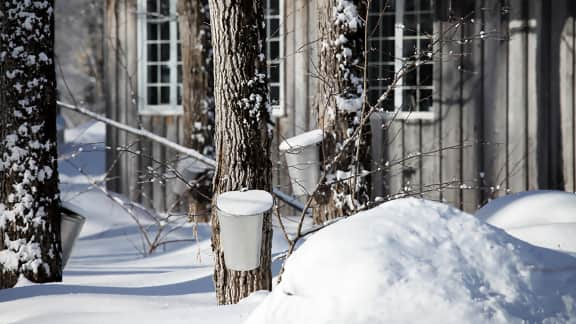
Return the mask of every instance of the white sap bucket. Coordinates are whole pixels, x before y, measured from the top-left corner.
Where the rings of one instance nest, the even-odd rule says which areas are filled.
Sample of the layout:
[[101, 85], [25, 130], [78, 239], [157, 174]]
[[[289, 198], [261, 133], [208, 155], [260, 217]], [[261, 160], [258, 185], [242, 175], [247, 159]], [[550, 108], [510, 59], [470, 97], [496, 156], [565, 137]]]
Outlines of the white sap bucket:
[[86, 218], [75, 213], [66, 211], [61, 211], [61, 231], [62, 253], [62, 262], [63, 268], [67, 263], [72, 251], [75, 242], [78, 237], [85, 222]]
[[273, 202], [273, 198], [268, 192], [260, 190], [251, 190], [247, 191], [233, 191], [220, 194], [217, 198], [216, 206], [218, 218], [220, 225], [220, 239], [224, 255], [225, 264], [228, 269], [239, 271], [246, 271], [258, 268], [260, 264], [262, 232], [263, 228], [263, 220], [264, 214], [272, 208]]
[[279, 148], [281, 152], [284, 152], [292, 185], [293, 194], [303, 202], [306, 200], [308, 195], [312, 194], [318, 183], [320, 176], [319, 144], [324, 140], [324, 132], [320, 128], [285, 140], [281, 144]]

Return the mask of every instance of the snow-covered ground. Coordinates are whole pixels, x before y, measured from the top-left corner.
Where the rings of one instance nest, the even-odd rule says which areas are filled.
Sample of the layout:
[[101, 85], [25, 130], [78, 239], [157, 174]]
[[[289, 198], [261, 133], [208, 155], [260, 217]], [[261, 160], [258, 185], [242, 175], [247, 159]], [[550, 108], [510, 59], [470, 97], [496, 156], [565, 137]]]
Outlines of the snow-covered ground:
[[[442, 204], [414, 199], [397, 200], [339, 222], [313, 235], [300, 247], [289, 261], [281, 283], [271, 293], [259, 292], [233, 306], [216, 306], [212, 281], [212, 261], [210, 249], [210, 227], [199, 225], [197, 241], [165, 245], [150, 256], [143, 257], [143, 243], [139, 228], [119, 204], [127, 202], [118, 196], [110, 197], [89, 185], [102, 179], [105, 172], [104, 165], [103, 124], [91, 123], [66, 132], [68, 144], [61, 150], [64, 157], [60, 162], [63, 199], [85, 207], [89, 217], [65, 270], [63, 283], [33, 285], [23, 280], [16, 288], [0, 291], [0, 324], [15, 323], [196, 323], [221, 324], [246, 322], [250, 324], [287, 323], [504, 323], [576, 323], [576, 259], [567, 254], [533, 246], [518, 240], [474, 217]], [[173, 233], [171, 239], [188, 240], [193, 237], [193, 225], [185, 225]], [[288, 248], [281, 233], [276, 227], [272, 253], [277, 254]], [[279, 270], [280, 264], [277, 260], [273, 267], [275, 275]], [[147, 214], [136, 207], [136, 213]]]
[[[210, 248], [210, 228], [206, 225], [198, 225], [198, 242], [188, 242], [166, 245], [150, 256], [143, 257], [145, 246], [137, 225], [118, 204], [100, 191], [90, 187], [90, 183], [102, 180], [105, 174], [104, 159], [104, 124], [92, 122], [66, 132], [66, 145], [61, 148], [60, 173], [63, 200], [81, 206], [88, 211], [88, 219], [65, 270], [63, 282], [40, 285], [34, 285], [22, 279], [14, 289], [0, 291], [0, 324], [17, 323], [128, 323], [212, 323], [216, 324], [239, 323], [251, 312], [261, 298], [257, 296], [238, 305], [221, 307], [217, 306], [212, 281], [212, 262]], [[187, 224], [171, 235], [170, 240], [193, 239], [193, 227]], [[277, 249], [287, 248], [280, 236], [275, 239]], [[280, 267], [276, 263], [275, 271]]]

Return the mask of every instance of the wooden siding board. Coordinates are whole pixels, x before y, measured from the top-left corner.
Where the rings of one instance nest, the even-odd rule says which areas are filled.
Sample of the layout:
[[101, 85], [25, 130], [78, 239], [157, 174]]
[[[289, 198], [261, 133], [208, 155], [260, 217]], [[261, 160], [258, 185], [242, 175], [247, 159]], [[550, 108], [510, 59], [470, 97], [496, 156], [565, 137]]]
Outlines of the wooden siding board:
[[403, 181], [404, 187], [409, 195], [421, 196], [423, 190], [421, 177], [422, 173], [421, 167], [422, 163], [422, 158], [421, 154], [422, 150], [421, 125], [420, 120], [409, 118], [404, 122], [403, 133], [404, 158], [405, 160], [403, 170]]
[[510, 19], [508, 25], [510, 40], [509, 38], [508, 65], [508, 82], [509, 86], [508, 99], [508, 143], [507, 147], [508, 155], [509, 189], [513, 192], [520, 192], [528, 189], [528, 172], [527, 167], [528, 163], [527, 158], [528, 157], [526, 137], [528, 133], [527, 117], [528, 95], [528, 65], [529, 61], [528, 56], [528, 35], [527, 31], [530, 27], [524, 7], [525, 1], [519, 0], [510, 0]]
[[[138, 127], [138, 113], [136, 104], [134, 99], [137, 92], [138, 64], [138, 57], [137, 53], [138, 43], [138, 39], [137, 2], [136, 0], [128, 0], [125, 15], [126, 22], [125, 29], [125, 67], [124, 75], [125, 75], [124, 114], [124, 119], [126, 124], [134, 127]], [[128, 192], [125, 193], [133, 201], [137, 201], [140, 186], [137, 180], [138, 174], [138, 164], [139, 156], [132, 153], [128, 153], [126, 159], [126, 163], [124, 167], [124, 176], [127, 180]], [[132, 146], [134, 151], [138, 151], [141, 149], [140, 144], [140, 138], [127, 134], [126, 136], [127, 144]]]
[[502, 2], [497, 0], [486, 0], [483, 13], [484, 28], [488, 34], [483, 40], [483, 66], [482, 70], [483, 92], [483, 117], [484, 121], [483, 140], [483, 163], [484, 167], [482, 171], [484, 176], [482, 182], [484, 203], [491, 199], [505, 195], [507, 187], [507, 142], [508, 80], [507, 76], [508, 70], [508, 24], [506, 12], [506, 8], [502, 8]]
[[421, 170], [420, 168], [423, 197], [430, 200], [439, 201], [441, 198], [439, 185], [440, 183], [440, 170], [439, 131], [438, 124], [434, 121], [424, 121], [420, 122], [422, 143], [421, 152]]
[[542, 86], [538, 82], [544, 75], [537, 75], [543, 73], [542, 63], [539, 59], [538, 51], [543, 36], [543, 20], [542, 5], [544, 0], [528, 1], [529, 6], [528, 10], [529, 14], [529, 18], [528, 22], [530, 30], [527, 35], [527, 49], [528, 53], [527, 76], [527, 101], [527, 158], [528, 162], [527, 167], [527, 172], [528, 190], [535, 190], [540, 188], [539, 183], [539, 179], [542, 175], [539, 174], [539, 168], [544, 170], [548, 168], [548, 161], [546, 156], [541, 156], [542, 160], [539, 162], [538, 151], [538, 141], [540, 140], [543, 144], [548, 142], [548, 137], [546, 133], [539, 134], [538, 123], [545, 122], [538, 117], [546, 117], [538, 113], [539, 105], [544, 103], [540, 97], [544, 95]]
[[575, 26], [573, 17], [567, 17], [563, 23], [563, 27], [560, 40], [559, 63], [559, 81], [562, 130], [563, 169], [565, 183], [564, 190], [569, 191], [576, 191], [575, 166], [575, 146], [576, 140], [574, 136], [575, 121], [574, 106], [575, 101], [574, 94], [575, 86], [574, 81], [575, 63]]
[[[117, 78], [119, 97], [117, 103], [117, 116], [116, 120], [125, 124], [127, 123], [127, 116], [129, 113], [126, 106], [126, 95], [128, 92], [128, 84], [126, 66], [126, 61], [129, 54], [127, 46], [127, 20], [128, 2], [125, 0], [119, 2], [118, 13], [117, 12], [119, 33], [118, 41], [116, 45], [118, 48], [116, 57], [118, 70]], [[120, 181], [120, 192], [128, 195], [130, 190], [130, 181], [127, 170], [129, 163], [129, 154], [120, 149], [118, 156], [118, 162]], [[125, 132], [117, 132], [118, 145], [125, 149], [129, 144], [128, 134]]]
[[[565, 186], [564, 166], [567, 164], [563, 163], [564, 146], [569, 146], [570, 138], [566, 138], [566, 144], [563, 140], [563, 130], [565, 122], [562, 120], [564, 96], [568, 96], [569, 101], [571, 94], [562, 93], [563, 84], [569, 76], [564, 75], [567, 73], [571, 73], [571, 69], [565, 72], [561, 68], [562, 47], [566, 45], [562, 43], [565, 36], [565, 23], [568, 22], [570, 8], [568, 0], [557, 0], [553, 5], [547, 1], [547, 14], [545, 22], [549, 27], [546, 32], [545, 36], [549, 38], [548, 45], [544, 47], [542, 60], [549, 60], [548, 66], [543, 66], [548, 74], [549, 83], [544, 91], [549, 97], [549, 105], [544, 104], [540, 106], [541, 114], [547, 114], [546, 106], [550, 107], [549, 112], [549, 122], [544, 129], [548, 132], [549, 140], [546, 145], [549, 149], [548, 183], [546, 188], [563, 190]], [[572, 24], [571, 18], [569, 23]]]
[[[117, 45], [118, 31], [119, 33], [117, 18], [117, 0], [107, 0], [106, 4], [105, 23], [105, 43], [104, 50], [106, 88], [105, 87], [106, 107], [106, 112], [108, 117], [116, 119], [118, 95], [117, 88]], [[118, 147], [117, 138], [118, 131], [115, 128], [106, 126], [106, 142], [109, 149], [106, 154], [106, 163], [108, 167], [116, 164], [117, 154], [116, 148]], [[110, 180], [106, 182], [107, 188], [112, 191], [119, 191], [118, 167], [112, 168], [107, 176]]]
[[482, 13], [484, 9], [481, 1], [476, 1], [476, 8], [471, 15], [475, 20], [463, 25], [463, 36], [465, 40], [463, 47], [463, 53], [461, 63], [462, 73], [461, 83], [462, 90], [461, 107], [462, 115], [461, 119], [462, 145], [461, 161], [462, 165], [461, 177], [462, 195], [462, 207], [465, 211], [472, 212], [476, 211], [480, 204], [480, 174], [482, 148], [480, 143], [483, 132], [483, 126], [482, 83], [482, 43], [478, 38], [483, 31], [482, 21]]
[[440, 94], [440, 117], [441, 121], [440, 130], [440, 135], [442, 139], [441, 156], [442, 178], [441, 180], [443, 188], [442, 193], [442, 199], [446, 202], [461, 208], [461, 192], [460, 185], [462, 182], [462, 161], [461, 157], [462, 149], [462, 112], [461, 108], [462, 98], [462, 72], [461, 68], [463, 51], [461, 44], [462, 38], [462, 34], [461, 27], [453, 27], [454, 22], [446, 22], [442, 24], [442, 45], [441, 56], [442, 82], [442, 90]]
[[[178, 212], [178, 205], [180, 197], [179, 193], [175, 192], [174, 188], [181, 187], [174, 183], [181, 180], [177, 179], [172, 179], [174, 173], [170, 172], [170, 168], [175, 168], [178, 160], [178, 153], [170, 149], [165, 149], [164, 158], [162, 161], [165, 165], [165, 171], [164, 171], [169, 178], [164, 185], [164, 191], [166, 203], [166, 211], [171, 213]], [[163, 118], [166, 125], [166, 131], [165, 136], [169, 141], [178, 142], [178, 126], [182, 118], [178, 116], [172, 116]]]
[[[153, 191], [154, 184], [150, 181], [148, 173], [148, 167], [151, 166], [149, 157], [151, 157], [153, 153], [153, 143], [148, 140], [142, 140], [142, 156], [139, 160], [139, 168], [140, 172], [137, 180], [142, 183], [141, 188], [141, 197], [140, 201], [143, 202], [144, 206], [151, 208], [154, 208], [154, 189]], [[152, 118], [148, 116], [141, 116], [140, 120], [143, 128], [148, 130], [152, 129]]]
[[385, 121], [382, 115], [377, 113], [375, 113], [370, 116], [370, 126], [372, 134], [372, 142], [371, 149], [372, 163], [371, 167], [372, 171], [371, 177], [372, 195], [372, 199], [376, 199], [379, 197], [385, 197], [387, 194], [385, 186], [387, 182], [386, 178], [388, 174], [385, 169], [385, 164], [387, 160], [386, 152], [387, 150], [386, 146], [382, 144], [385, 138], [384, 134], [384, 130], [381, 125], [384, 125]]
[[[284, 155], [278, 149], [282, 141], [295, 135], [295, 119], [294, 112], [295, 92], [294, 81], [295, 75], [294, 66], [295, 38], [293, 37], [295, 30], [296, 0], [284, 0], [284, 22], [283, 26], [284, 48], [285, 52], [284, 59], [284, 107], [286, 115], [276, 119], [276, 126], [271, 151], [271, 158], [273, 165], [273, 173], [274, 177], [273, 182], [274, 186], [288, 193], [292, 192], [288, 171]], [[292, 212], [286, 209], [281, 212]]]
[[[433, 59], [434, 63], [433, 68], [433, 109], [437, 117], [431, 120], [424, 120], [420, 123], [421, 131], [422, 145], [421, 172], [423, 195], [426, 199], [441, 201], [442, 196], [441, 189], [441, 149], [442, 142], [440, 132], [441, 119], [439, 118], [441, 97], [442, 81], [442, 68], [441, 55], [437, 52], [440, 46], [437, 44], [433, 46]], [[441, 27], [441, 23], [437, 20], [434, 24], [434, 42], [439, 38]]]
[[308, 68], [310, 50], [308, 35], [308, 4], [309, 0], [294, 0], [295, 4], [294, 19], [294, 32], [292, 36], [294, 40], [294, 47], [291, 55], [293, 55], [293, 77], [291, 81], [294, 89], [293, 100], [295, 134], [299, 134], [309, 130], [310, 118], [308, 103], [309, 103]]
[[406, 153], [404, 150], [403, 138], [404, 140], [404, 121], [400, 120], [389, 120], [384, 122], [385, 132], [385, 137], [384, 141], [385, 149], [385, 163], [387, 174], [385, 181], [385, 192], [392, 197], [396, 197], [404, 193], [404, 186], [403, 169], [404, 171]]
[[[164, 190], [164, 186], [158, 177], [154, 177], [152, 185], [153, 195], [154, 200], [153, 201], [154, 209], [158, 211], [166, 211], [166, 196]], [[166, 126], [162, 117], [158, 116], [153, 116], [151, 126], [149, 130], [161, 136], [165, 136], [166, 132]], [[164, 161], [165, 155], [165, 148], [157, 143], [152, 143], [152, 158], [156, 161]], [[159, 174], [164, 174], [165, 170], [164, 166], [151, 160], [149, 165]]]

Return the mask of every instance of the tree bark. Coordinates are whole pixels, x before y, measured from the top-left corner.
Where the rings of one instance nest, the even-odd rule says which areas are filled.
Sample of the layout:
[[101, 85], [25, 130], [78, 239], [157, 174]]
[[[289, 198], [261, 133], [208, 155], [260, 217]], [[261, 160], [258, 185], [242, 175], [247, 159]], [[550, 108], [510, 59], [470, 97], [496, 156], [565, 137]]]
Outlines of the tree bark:
[[0, 287], [5, 288], [15, 285], [19, 272], [34, 282], [61, 281], [62, 272], [61, 255], [59, 199], [56, 141], [56, 84], [54, 64], [54, 23], [53, 0], [40, 2], [18, 1], [4, 1], [0, 3], [0, 137], [2, 143], [0, 147]]
[[[319, 90], [317, 95], [318, 125], [326, 134], [322, 147], [322, 164], [329, 180], [323, 182], [314, 196], [315, 203], [313, 216], [315, 224], [321, 224], [331, 219], [352, 214], [367, 198], [368, 188], [364, 180], [354, 176], [361, 173], [355, 160], [356, 154], [356, 144], [342, 145], [349, 139], [352, 132], [358, 128], [362, 110], [364, 88], [363, 79], [365, 26], [363, 22], [366, 10], [364, 0], [319, 0], [319, 30], [321, 37]], [[363, 136], [361, 144], [363, 162], [359, 164], [360, 169], [366, 169], [368, 157]]]
[[[210, 23], [210, 14], [208, 0], [179, 0], [178, 4], [179, 22], [182, 52], [183, 70], [183, 100], [185, 140], [184, 145], [210, 157], [214, 157], [214, 95], [213, 64]], [[193, 183], [194, 187], [188, 192], [189, 212], [194, 221], [209, 222], [210, 204], [211, 204], [213, 171], [209, 170]]]
[[[215, 137], [217, 166], [214, 179], [215, 198], [218, 193], [246, 188], [270, 191], [271, 187], [270, 136], [266, 123], [269, 117], [267, 108], [268, 94], [265, 66], [266, 62], [262, 50], [265, 40], [263, 0], [233, 1], [210, 0], [210, 5], [213, 49], [214, 53], [216, 118], [216, 128]], [[212, 243], [215, 256], [215, 265], [214, 280], [218, 304], [227, 304], [236, 303], [242, 298], [257, 290], [271, 290], [271, 244], [272, 230], [270, 213], [264, 216], [260, 267], [251, 271], [234, 271], [227, 269], [220, 244], [220, 231], [218, 219], [213, 208], [212, 219], [213, 230]]]

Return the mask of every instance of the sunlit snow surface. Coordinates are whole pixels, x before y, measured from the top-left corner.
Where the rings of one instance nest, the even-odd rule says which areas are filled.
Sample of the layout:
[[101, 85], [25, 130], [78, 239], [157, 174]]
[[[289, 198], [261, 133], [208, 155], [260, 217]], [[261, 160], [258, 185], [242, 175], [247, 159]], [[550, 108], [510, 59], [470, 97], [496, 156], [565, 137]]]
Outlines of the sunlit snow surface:
[[538, 190], [519, 193], [502, 197], [492, 201], [477, 212], [476, 216], [490, 224], [503, 229], [512, 236], [535, 245], [556, 250], [562, 251], [576, 255], [576, 194], [567, 192], [547, 190]]
[[[212, 261], [208, 226], [198, 227], [199, 241], [169, 245], [148, 257], [142, 257], [142, 239], [137, 226], [113, 201], [89, 186], [90, 181], [99, 180], [104, 176], [104, 127], [96, 122], [66, 133], [69, 144], [63, 148], [63, 155], [73, 154], [73, 165], [82, 167], [82, 173], [61, 159], [60, 167], [64, 199], [72, 200], [89, 210], [89, 218], [64, 273], [64, 282], [41, 285], [21, 281], [16, 288], [0, 291], [0, 323], [123, 323], [127, 324], [190, 323], [224, 324], [234, 323], [380, 323], [513, 323], [526, 320], [530, 323], [540, 323], [547, 319], [552, 323], [576, 323], [576, 259], [564, 254], [534, 247], [517, 240], [473, 217], [441, 204], [412, 199], [394, 201], [337, 223], [315, 234], [297, 250], [287, 267], [282, 283], [270, 294], [261, 291], [234, 306], [216, 306], [212, 282]], [[276, 225], [272, 253], [276, 255], [288, 248]], [[173, 239], [191, 239], [192, 226], [185, 226], [174, 233]], [[278, 273], [280, 264], [277, 260], [273, 266], [274, 274]], [[293, 229], [296, 223], [293, 219], [285, 224]]]
[[290, 259], [282, 282], [256, 310], [247, 323], [253, 324], [322, 323], [475, 323], [559, 323], [576, 322], [576, 259], [561, 253], [535, 247], [513, 238], [502, 231], [458, 210], [439, 203], [410, 198], [393, 201], [349, 218], [321, 231], [307, 241]]

